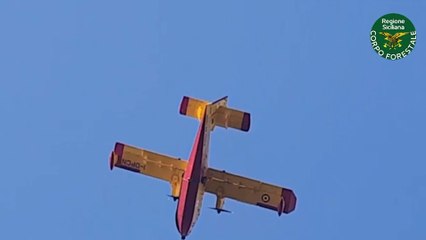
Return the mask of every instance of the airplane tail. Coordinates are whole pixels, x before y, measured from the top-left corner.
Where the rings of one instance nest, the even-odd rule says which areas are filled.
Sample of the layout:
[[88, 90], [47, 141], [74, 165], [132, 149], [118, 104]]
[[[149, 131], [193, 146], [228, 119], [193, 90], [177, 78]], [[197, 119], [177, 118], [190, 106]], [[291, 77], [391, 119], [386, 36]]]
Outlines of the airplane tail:
[[181, 102], [180, 107], [180, 114], [192, 117], [202, 121], [202, 119], [207, 106], [210, 105], [216, 106], [216, 107], [211, 116], [215, 126], [219, 126], [225, 128], [231, 128], [247, 132], [250, 128], [250, 113], [245, 112], [227, 107], [227, 96], [211, 103], [206, 101], [184, 96]]
[[184, 96], [181, 102], [180, 107], [180, 114], [195, 118], [199, 120], [203, 119], [203, 113], [204, 115], [205, 108], [209, 103], [205, 101], [185, 96]]

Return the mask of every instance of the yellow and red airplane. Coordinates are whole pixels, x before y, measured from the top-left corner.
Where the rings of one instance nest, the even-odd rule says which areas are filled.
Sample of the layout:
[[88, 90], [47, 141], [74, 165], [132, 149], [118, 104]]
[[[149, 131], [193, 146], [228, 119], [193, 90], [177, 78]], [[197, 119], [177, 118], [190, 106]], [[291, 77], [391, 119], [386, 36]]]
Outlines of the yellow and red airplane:
[[110, 158], [110, 169], [117, 167], [146, 175], [166, 181], [171, 185], [171, 198], [178, 201], [176, 213], [176, 225], [182, 239], [186, 238], [195, 224], [200, 213], [203, 197], [205, 192], [216, 195], [216, 205], [214, 209], [219, 213], [228, 211], [223, 208], [225, 198], [233, 199], [238, 201], [263, 207], [277, 212], [280, 217], [283, 212], [287, 214], [295, 210], [296, 196], [292, 190], [218, 170], [208, 167], [208, 158], [210, 134], [216, 126], [241, 130], [247, 132], [250, 127], [250, 115], [251, 114], [227, 107], [227, 96], [211, 103], [184, 96], [180, 105], [180, 114], [196, 118], [200, 123], [190, 156], [188, 161], [123, 144], [117, 142]]

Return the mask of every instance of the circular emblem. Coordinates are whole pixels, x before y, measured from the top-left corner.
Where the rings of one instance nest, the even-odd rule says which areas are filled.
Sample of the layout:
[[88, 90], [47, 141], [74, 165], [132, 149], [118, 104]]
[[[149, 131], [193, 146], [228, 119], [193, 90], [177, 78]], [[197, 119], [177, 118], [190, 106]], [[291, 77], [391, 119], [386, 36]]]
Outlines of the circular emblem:
[[373, 49], [382, 57], [389, 60], [396, 60], [401, 59], [405, 57], [412, 52], [415, 46], [416, 42], [416, 32], [415, 28], [413, 24], [409, 19], [402, 15], [394, 13], [390, 13], [383, 16], [378, 19], [374, 24], [370, 32], [370, 39]]
[[270, 196], [267, 194], [263, 194], [261, 197], [262, 201], [266, 203], [270, 201]]

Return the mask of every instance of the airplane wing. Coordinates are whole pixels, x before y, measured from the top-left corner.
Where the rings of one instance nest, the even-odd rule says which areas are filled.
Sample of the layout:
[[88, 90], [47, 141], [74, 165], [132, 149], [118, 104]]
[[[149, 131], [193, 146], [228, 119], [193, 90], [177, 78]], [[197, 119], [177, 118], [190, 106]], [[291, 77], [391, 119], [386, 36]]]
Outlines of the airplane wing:
[[291, 212], [295, 209], [296, 201], [296, 196], [292, 190], [273, 185], [259, 181], [247, 178], [215, 169], [209, 168], [206, 175], [206, 192], [214, 194], [220, 199], [224, 198], [228, 198], [249, 204], [255, 205], [272, 210], [277, 211], [280, 216], [283, 212], [287, 214]]
[[179, 197], [179, 195], [182, 178], [186, 168], [187, 162], [176, 158], [164, 155], [120, 143], [116, 143], [114, 150], [111, 154], [110, 161], [110, 169], [112, 170], [114, 166], [131, 171], [149, 176], [169, 182], [171, 184], [172, 192], [172, 197]]

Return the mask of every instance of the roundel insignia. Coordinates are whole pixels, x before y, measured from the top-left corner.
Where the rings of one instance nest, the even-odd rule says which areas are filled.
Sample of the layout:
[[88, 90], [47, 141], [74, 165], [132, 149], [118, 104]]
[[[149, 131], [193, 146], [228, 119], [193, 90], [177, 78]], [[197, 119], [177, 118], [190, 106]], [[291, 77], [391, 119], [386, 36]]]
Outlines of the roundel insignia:
[[270, 196], [267, 194], [263, 194], [261, 197], [262, 201], [266, 203], [270, 201]]

